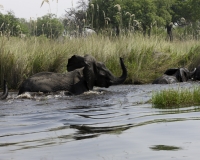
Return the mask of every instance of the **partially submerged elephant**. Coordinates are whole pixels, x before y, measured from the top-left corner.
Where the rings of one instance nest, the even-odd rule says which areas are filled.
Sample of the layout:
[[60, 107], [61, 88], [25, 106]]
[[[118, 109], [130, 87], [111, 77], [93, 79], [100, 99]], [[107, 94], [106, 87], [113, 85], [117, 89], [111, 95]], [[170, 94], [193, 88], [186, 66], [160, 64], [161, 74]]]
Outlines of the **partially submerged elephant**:
[[197, 81], [195, 80], [200, 81], [200, 65], [198, 65], [193, 75], [192, 76], [193, 80], [195, 81]]
[[160, 77], [155, 80], [154, 80], [152, 84], [168, 84], [180, 82], [185, 82], [192, 78], [192, 77], [195, 72], [196, 68], [195, 67], [194, 71], [190, 72], [187, 68], [174, 68], [166, 70], [164, 74]]
[[18, 95], [19, 95], [25, 92], [42, 92], [46, 93], [60, 91], [65, 91], [70, 94], [77, 95], [82, 94], [82, 93], [93, 89], [94, 86], [103, 87], [108, 87], [112, 85], [115, 85], [120, 84], [124, 82], [127, 76], [127, 71], [122, 58], [120, 58], [120, 62], [122, 70], [122, 75], [119, 77], [115, 77], [106, 67], [103, 63], [99, 62], [97, 62], [93, 56], [87, 55], [83, 57], [77, 55], [73, 55], [68, 61], [67, 68], [68, 72], [66, 73], [41, 72], [34, 75], [24, 81], [21, 85], [19, 89]]
[[8, 94], [8, 89], [7, 84], [5, 79], [4, 81], [3, 88], [3, 92], [0, 96], [0, 100], [3, 100], [7, 98]]

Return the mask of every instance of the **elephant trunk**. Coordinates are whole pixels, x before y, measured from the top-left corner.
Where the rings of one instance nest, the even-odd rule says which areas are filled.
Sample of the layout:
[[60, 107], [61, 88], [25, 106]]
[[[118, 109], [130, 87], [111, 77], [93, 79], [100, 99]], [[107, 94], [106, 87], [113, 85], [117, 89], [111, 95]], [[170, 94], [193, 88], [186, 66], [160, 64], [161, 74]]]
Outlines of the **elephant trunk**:
[[122, 75], [119, 77], [114, 77], [112, 81], [111, 79], [111, 84], [114, 85], [122, 84], [126, 79], [127, 77], [127, 70], [124, 64], [123, 60], [124, 59], [120, 57], [120, 63], [122, 70]]
[[189, 73], [189, 77], [192, 78], [193, 78], [196, 72], [196, 68], [194, 68], [194, 70], [190, 72]]
[[5, 79], [4, 82], [4, 87], [3, 85], [4, 89], [2, 95], [0, 97], [1, 100], [6, 99], [8, 95], [8, 89]]
[[[192, 71], [190, 72], [188, 69], [184, 68], [180, 68], [179, 71], [179, 73], [177, 73], [176, 78], [180, 81], [181, 82], [185, 82], [189, 80], [190, 78], [191, 80], [194, 74], [195, 74], [196, 68]], [[179, 77], [180, 75], [180, 79], [178, 78], [177, 77], [178, 76]]]

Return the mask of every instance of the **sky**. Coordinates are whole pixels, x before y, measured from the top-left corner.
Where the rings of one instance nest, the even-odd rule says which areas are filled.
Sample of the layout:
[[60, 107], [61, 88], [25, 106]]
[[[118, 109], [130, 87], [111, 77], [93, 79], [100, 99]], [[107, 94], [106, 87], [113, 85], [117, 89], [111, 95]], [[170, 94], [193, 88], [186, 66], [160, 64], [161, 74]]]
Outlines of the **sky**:
[[65, 14], [65, 10], [69, 10], [69, 8], [76, 7], [77, 5], [78, 0], [49, 0], [49, 4], [45, 2], [44, 2], [42, 6], [41, 5], [43, 1], [44, 0], [0, 0], [0, 12], [4, 14], [8, 12], [6, 11], [13, 11], [16, 17], [19, 18], [25, 18], [26, 20], [33, 19], [37, 19], [37, 17], [40, 17], [45, 15], [49, 13], [56, 14], [58, 18], [63, 16]]

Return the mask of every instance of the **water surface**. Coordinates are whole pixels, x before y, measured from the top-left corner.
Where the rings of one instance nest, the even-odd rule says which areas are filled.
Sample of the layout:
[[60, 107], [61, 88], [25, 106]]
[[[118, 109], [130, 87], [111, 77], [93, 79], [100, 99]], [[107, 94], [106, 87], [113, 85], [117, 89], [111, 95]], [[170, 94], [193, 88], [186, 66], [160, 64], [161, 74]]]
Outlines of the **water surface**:
[[125, 85], [113, 86], [107, 89], [97, 88], [93, 91], [77, 96], [65, 96], [63, 92], [53, 95], [44, 95], [32, 94], [27, 97], [27, 94], [22, 97], [18, 98], [15, 92], [9, 94], [8, 100], [0, 101], [0, 160], [17, 159], [17, 160], [26, 159], [56, 160], [60, 159], [77, 160], [109, 160], [136, 159], [141, 160], [146, 159], [150, 160], [187, 159], [198, 159], [200, 155], [199, 149], [200, 147], [200, 107], [194, 106], [176, 109], [160, 109], [152, 108], [152, 104], [149, 101], [153, 92], [169, 88], [181, 88], [192, 87], [199, 84], [187, 83], [181, 83], [170, 85]]

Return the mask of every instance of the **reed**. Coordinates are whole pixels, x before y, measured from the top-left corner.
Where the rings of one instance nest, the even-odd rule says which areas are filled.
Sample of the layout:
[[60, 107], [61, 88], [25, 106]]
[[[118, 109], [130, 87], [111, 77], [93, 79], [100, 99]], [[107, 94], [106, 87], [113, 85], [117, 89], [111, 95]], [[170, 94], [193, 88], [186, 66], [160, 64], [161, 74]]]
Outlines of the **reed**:
[[98, 61], [102, 61], [116, 76], [121, 74], [121, 70], [119, 64], [119, 57], [123, 57], [128, 71], [128, 76], [125, 83], [133, 84], [136, 83], [150, 83], [164, 72], [167, 68], [184, 67], [188, 67], [192, 65], [199, 58], [200, 60], [200, 47], [199, 42], [194, 40], [186, 41], [176, 41], [173, 43], [168, 42], [161, 36], [144, 37], [142, 34], [130, 34], [129, 36], [123, 35], [117, 38], [113, 37], [108, 37], [103, 35], [93, 36], [85, 38], [77, 38], [71, 39], [67, 38], [56, 40], [48, 39], [43, 36], [37, 37], [28, 37], [25, 39], [20, 39], [17, 37], [10, 37], [9, 41], [6, 37], [0, 37], [0, 75], [1, 85], [4, 79], [8, 80], [9, 88], [17, 89], [20, 83], [26, 78], [38, 72], [44, 71], [65, 72], [68, 59], [75, 54], [81, 55], [90, 54], [94, 56]]
[[158, 108], [173, 108], [186, 107], [194, 105], [195, 106], [200, 104], [200, 87], [194, 87], [190, 89], [186, 88], [171, 89], [163, 90], [158, 92], [154, 92], [152, 95], [152, 103], [153, 107]]

